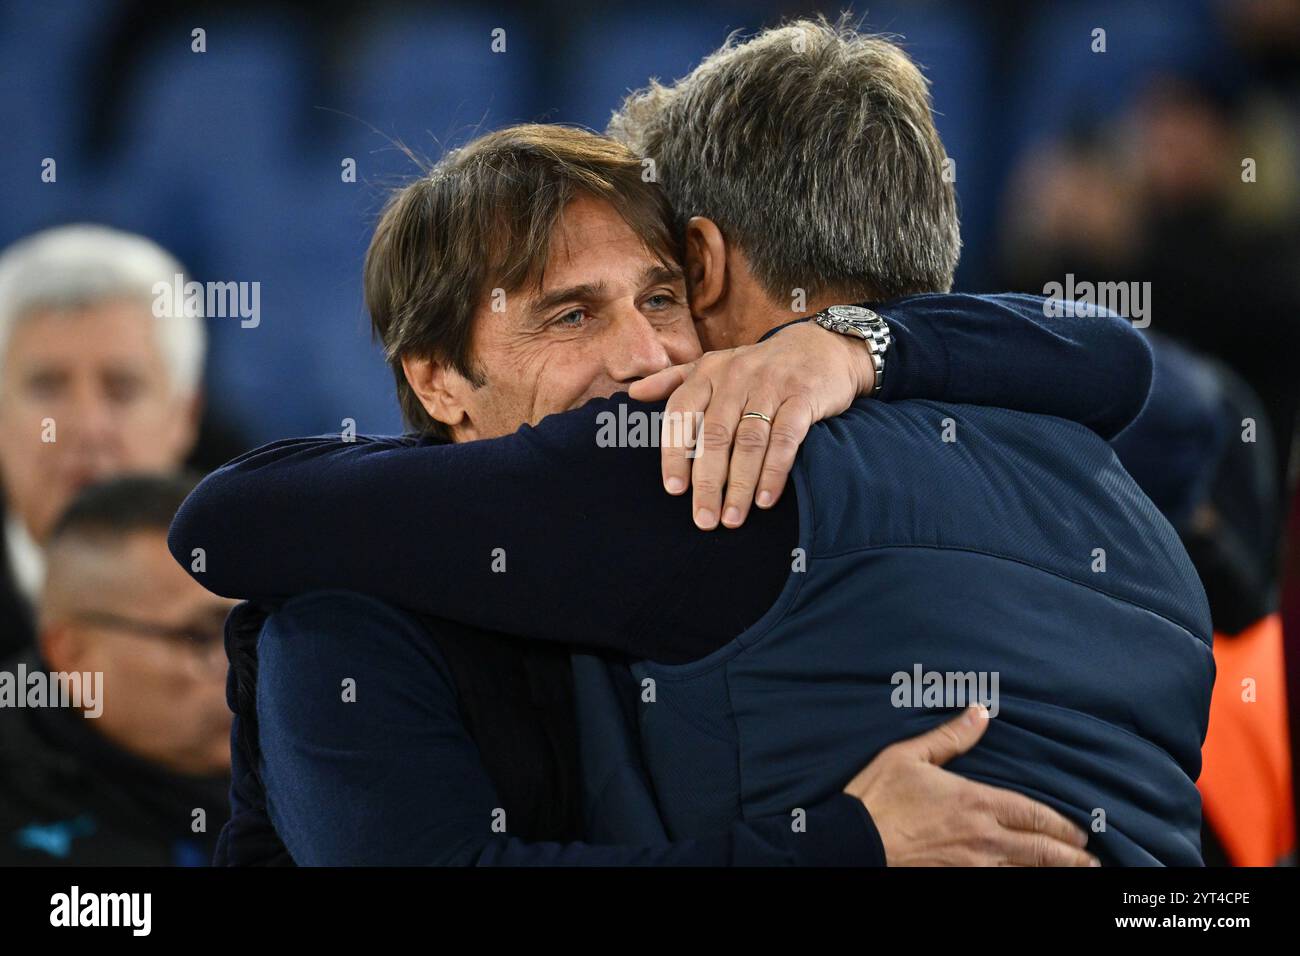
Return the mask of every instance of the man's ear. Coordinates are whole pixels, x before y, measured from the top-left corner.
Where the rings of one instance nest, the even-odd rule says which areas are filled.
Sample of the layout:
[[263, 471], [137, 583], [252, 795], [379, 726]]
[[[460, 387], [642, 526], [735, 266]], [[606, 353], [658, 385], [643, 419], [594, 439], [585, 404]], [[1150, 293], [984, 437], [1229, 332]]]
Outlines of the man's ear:
[[435, 420], [452, 429], [460, 428], [468, 422], [468, 408], [465, 398], [473, 386], [452, 368], [432, 358], [404, 356], [402, 362], [405, 378], [427, 413]]
[[84, 645], [77, 633], [65, 623], [49, 623], [42, 627], [38, 636], [38, 646], [44, 663], [56, 672], [72, 672], [81, 670], [80, 664], [84, 655]]
[[725, 294], [728, 280], [727, 267], [726, 242], [719, 228], [710, 218], [696, 216], [689, 220], [686, 227], [685, 268], [692, 312], [698, 315], [703, 315], [716, 306]]

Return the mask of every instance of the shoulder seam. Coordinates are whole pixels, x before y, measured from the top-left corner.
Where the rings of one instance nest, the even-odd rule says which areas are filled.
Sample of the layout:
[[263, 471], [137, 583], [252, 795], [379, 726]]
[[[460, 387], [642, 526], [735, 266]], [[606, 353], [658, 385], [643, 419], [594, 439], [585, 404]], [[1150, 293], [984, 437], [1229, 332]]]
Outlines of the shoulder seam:
[[1038, 571], [1104, 595], [1117, 601], [1146, 611], [1175, 626], [1208, 647], [1210, 643], [1201, 637], [1197, 628], [1166, 613], [1127, 596], [1099, 587], [1094, 584], [1020, 558], [977, 548], [904, 542], [877, 544], [835, 552], [819, 554], [815, 557], [831, 558], [842, 557], [861, 552], [891, 549], [915, 549], [962, 552], [976, 554], [995, 559], [1015, 563], [1032, 570]]

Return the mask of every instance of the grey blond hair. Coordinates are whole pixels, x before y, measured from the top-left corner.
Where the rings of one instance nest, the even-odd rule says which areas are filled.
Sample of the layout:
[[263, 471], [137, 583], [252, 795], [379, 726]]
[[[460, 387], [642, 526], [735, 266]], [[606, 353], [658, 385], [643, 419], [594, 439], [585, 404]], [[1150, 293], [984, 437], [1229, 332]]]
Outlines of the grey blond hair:
[[830, 291], [859, 301], [950, 289], [961, 247], [954, 185], [944, 177], [946, 154], [932, 120], [928, 82], [902, 49], [891, 41], [822, 20], [797, 20], [740, 42], [734, 34], [687, 76], [668, 86], [655, 81], [627, 98], [606, 131], [639, 155], [654, 160], [658, 177], [674, 207], [679, 231], [693, 215], [710, 218], [745, 254], [756, 277], [773, 298], [786, 299], [799, 287], [812, 295]]
[[[182, 265], [159, 245], [142, 236], [95, 224], [74, 224], [47, 229], [15, 242], [0, 254], [0, 357], [6, 352], [15, 325], [33, 313], [45, 309], [63, 310], [81, 308], [113, 300], [136, 301], [152, 318], [156, 282], [172, 285], [177, 274], [186, 279]], [[206, 331], [201, 317], [192, 311], [167, 308], [157, 322], [157, 342], [174, 390], [183, 395], [193, 394], [200, 385], [206, 345]]]

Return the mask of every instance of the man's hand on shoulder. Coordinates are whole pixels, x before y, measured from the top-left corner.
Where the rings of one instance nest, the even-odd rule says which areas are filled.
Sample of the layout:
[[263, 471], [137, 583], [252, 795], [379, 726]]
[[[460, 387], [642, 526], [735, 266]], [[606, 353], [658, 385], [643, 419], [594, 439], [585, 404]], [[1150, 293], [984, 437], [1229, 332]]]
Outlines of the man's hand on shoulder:
[[679, 495], [694, 487], [693, 517], [702, 530], [743, 525], [752, 503], [767, 509], [779, 500], [800, 446], [813, 423], [843, 413], [858, 397], [872, 394], [876, 373], [868, 350], [862, 342], [807, 322], [794, 325], [758, 344], [708, 353], [694, 362], [667, 368], [632, 385], [628, 394], [637, 401], [667, 400], [661, 444], [662, 481], [670, 494]]

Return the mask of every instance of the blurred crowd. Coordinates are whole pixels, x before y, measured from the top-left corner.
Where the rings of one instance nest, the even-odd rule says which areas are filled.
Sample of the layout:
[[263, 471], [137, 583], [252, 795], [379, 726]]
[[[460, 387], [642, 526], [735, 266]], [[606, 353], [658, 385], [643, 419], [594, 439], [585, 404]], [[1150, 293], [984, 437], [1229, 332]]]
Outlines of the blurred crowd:
[[168, 253], [146, 238], [94, 225], [50, 229], [13, 245], [0, 256], [0, 475], [4, 488], [0, 596], [0, 863], [204, 864], [212, 858], [213, 840], [227, 816], [230, 715], [225, 701], [223, 622], [231, 605], [196, 584], [172, 558], [165, 541], [172, 517], [194, 483], [182, 468], [195, 443], [202, 406], [203, 319], [185, 312], [155, 315], [154, 283], [184, 270]]
[[[1262, 864], [1294, 859], [1296, 701], [1300, 688], [1300, 621], [1294, 617], [1298, 584], [1294, 457], [1300, 392], [1300, 223], [1300, 6], [1283, 2], [1250, 2], [1223, 6], [1221, 48], [1214, 57], [1152, 71], [1134, 86], [1123, 109], [1106, 115], [1081, 111], [1056, 135], [1032, 144], [1017, 161], [1003, 200], [997, 285], [1040, 292], [1048, 282], [1132, 283], [1150, 290], [1149, 338], [1157, 358], [1152, 397], [1145, 413], [1114, 443], [1121, 459], [1179, 531], [1205, 584], [1215, 625], [1218, 672], [1201, 784], [1206, 822], [1206, 862]], [[1292, 606], [1284, 639], [1283, 603]]]
[[[415, 170], [396, 142], [428, 155], [484, 129], [531, 118], [602, 126], [625, 89], [684, 72], [732, 28], [754, 28], [805, 8], [722, 3], [706, 11], [681, 4], [626, 14], [595, 5], [502, 4], [499, 10], [389, 3], [359, 11], [340, 3], [211, 7], [207, 4], [0, 4], [0, 115], [14, 138], [0, 153], [0, 407], [0, 673], [103, 674], [103, 697], [80, 708], [26, 706], [28, 683], [0, 711], [0, 863], [206, 864], [225, 816], [230, 754], [221, 625], [229, 604], [195, 585], [166, 551], [166, 527], [197, 475], [265, 440], [344, 428], [387, 433], [400, 429], [388, 368], [366, 338], [360, 293], [360, 261], [384, 187]], [[959, 289], [1043, 293], [1051, 282], [1147, 282], [1156, 379], [1148, 408], [1114, 447], [1182, 536], [1211, 597], [1218, 675], [1202, 779], [1207, 863], [1241, 865], [1294, 862], [1300, 699], [1300, 518], [1294, 469], [1300, 390], [1300, 0], [1149, 3], [891, 3], [870, 6], [865, 28], [898, 33], [934, 79], [939, 127], [956, 164], [965, 246]], [[262, 284], [259, 324], [157, 308], [154, 284], [178, 276]], [[506, 51], [494, 55], [486, 38], [504, 28]], [[194, 53], [192, 28], [203, 28], [207, 53]]]

